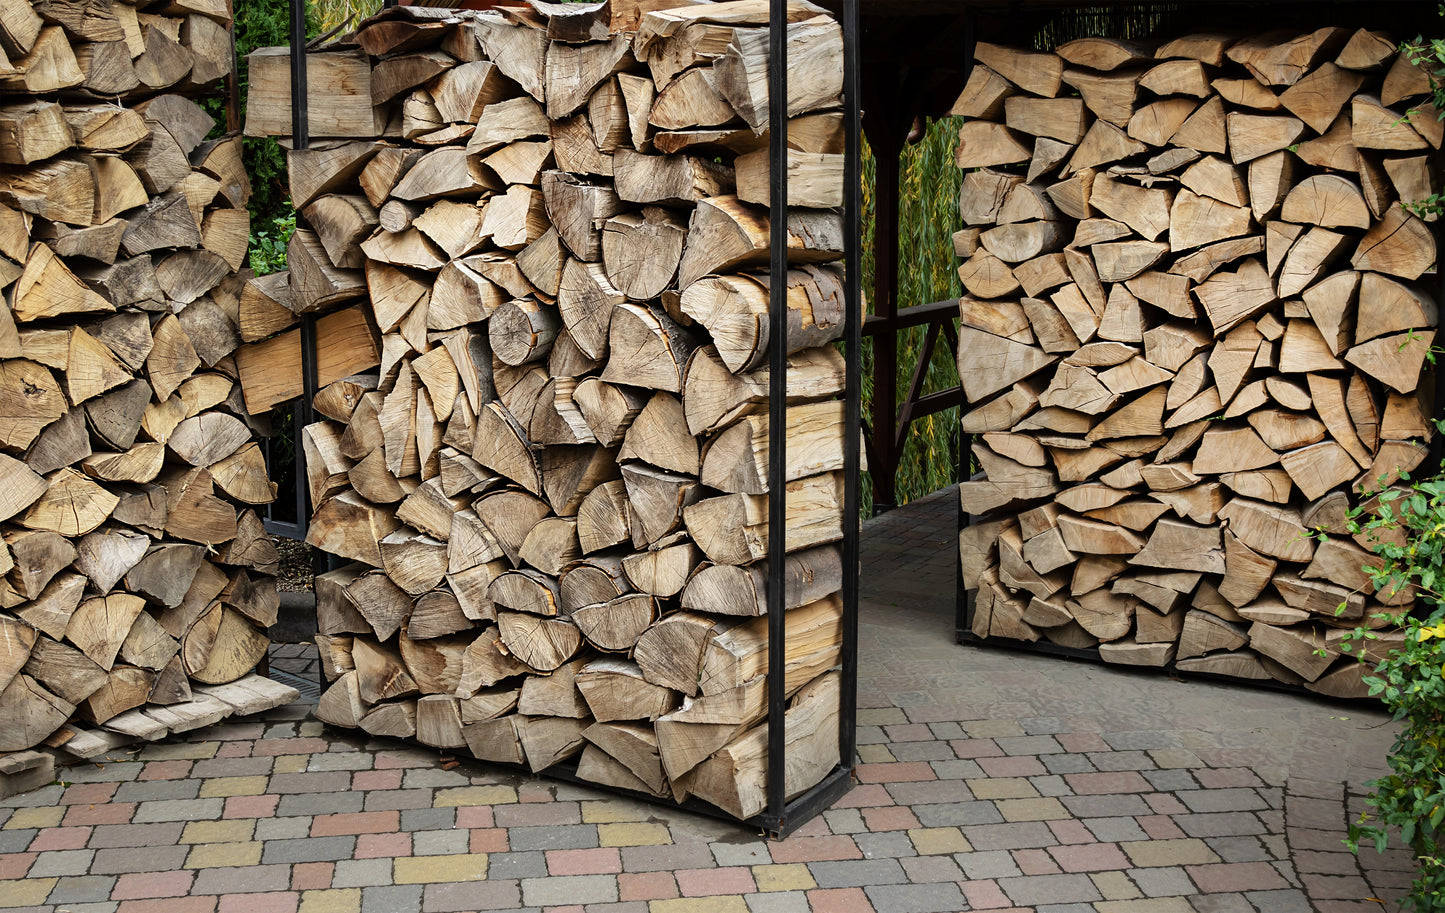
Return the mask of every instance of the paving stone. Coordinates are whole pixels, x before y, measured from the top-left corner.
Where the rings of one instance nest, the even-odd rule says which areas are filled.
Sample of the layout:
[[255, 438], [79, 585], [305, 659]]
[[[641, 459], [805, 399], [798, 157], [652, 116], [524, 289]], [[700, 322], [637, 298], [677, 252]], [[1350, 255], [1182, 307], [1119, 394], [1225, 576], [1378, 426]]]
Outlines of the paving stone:
[[413, 842], [413, 855], [419, 856], [436, 855], [449, 855], [469, 852], [470, 836], [468, 830], [444, 830], [419, 831], [412, 834]]
[[401, 811], [401, 830], [406, 831], [438, 830], [453, 827], [455, 823], [455, 809], [451, 807], [425, 808], [406, 809]]
[[[489, 854], [489, 879], [506, 879], [519, 880], [523, 878], [542, 877], [548, 874], [545, 853], [538, 851], [516, 852], [516, 851]], [[626, 868], [626, 856], [624, 852], [624, 868]]]
[[1086, 903], [1102, 899], [1098, 889], [1085, 874], [1061, 874], [998, 879], [998, 886], [1011, 901], [1020, 906], [1034, 906], [1059, 903]]
[[267, 864], [316, 862], [350, 859], [354, 852], [356, 840], [355, 836], [335, 836], [331, 837], [306, 837], [298, 839], [285, 839], [266, 841], [262, 861]]
[[202, 781], [198, 779], [182, 779], [172, 780], [153, 780], [122, 783], [116, 791], [113, 801], [122, 802], [142, 802], [156, 800], [192, 799], [197, 797]]
[[357, 888], [346, 888], [344, 889], [327, 889], [305, 890], [301, 892], [298, 913], [359, 913], [361, 906], [361, 890]]
[[1146, 896], [1153, 898], [1171, 896], [1183, 896], [1195, 894], [1198, 890], [1190, 879], [1184, 868], [1178, 866], [1128, 870], [1127, 874]]
[[241, 867], [204, 869], [197, 872], [191, 889], [193, 894], [203, 895], [244, 894], [242, 893], [281, 891], [290, 887], [290, 865], [257, 865]]
[[520, 883], [516, 879], [498, 880], [488, 880], [480, 882], [441, 884], [429, 884], [424, 887], [420, 909], [426, 913], [450, 913], [456, 911], [508, 910], [522, 906]]
[[1044, 822], [1021, 822], [993, 825], [964, 826], [963, 831], [972, 846], [978, 850], [1016, 849], [1046, 847], [1057, 844], [1058, 840]]
[[71, 904], [97, 902], [103, 902], [109, 899], [112, 890], [117, 880], [117, 876], [95, 875], [75, 875], [77, 876], [60, 877], [46, 899], [51, 904]]
[[340, 860], [336, 862], [332, 880], [332, 887], [367, 887], [392, 884], [393, 868], [393, 860], [390, 856], [377, 858]]
[[1282, 890], [1280, 891], [1244, 891], [1244, 896], [1258, 910], [1270, 913], [1314, 913], [1312, 905], [1301, 890]]
[[1186, 769], [1166, 769], [1162, 770], [1145, 770], [1140, 772], [1155, 790], [1162, 792], [1195, 791], [1199, 785], [1190, 771]]
[[558, 825], [556, 826], [522, 827], [512, 827], [509, 832], [510, 847], [515, 851], [565, 849], [589, 848], [598, 846], [598, 825]]
[[[1251, 836], [1206, 837], [1206, 842], [1220, 857], [1223, 862], [1269, 862], [1274, 858], [1257, 837]], [[1347, 858], [1348, 863], [1352, 869], [1355, 861], [1347, 854], [1330, 854]], [[1328, 871], [1339, 871], [1338, 867]]]
[[137, 824], [172, 821], [189, 821], [219, 818], [224, 808], [224, 800], [217, 798], [197, 799], [164, 800], [143, 802], [137, 805], [132, 821]]
[[165, 846], [161, 847], [132, 847], [96, 850], [90, 869], [90, 874], [121, 874], [139, 872], [160, 872], [180, 869], [189, 850], [187, 846]]
[[1192, 837], [1212, 837], [1258, 835], [1266, 832], [1266, 826], [1256, 814], [1241, 811], [1236, 812], [1189, 814], [1172, 816], [1172, 819], [1182, 831]]
[[363, 887], [361, 891], [361, 913], [396, 913], [420, 909], [424, 890], [421, 885], [389, 885]]
[[256, 838], [262, 840], [292, 840], [305, 838], [309, 835], [311, 824], [311, 818], [306, 816], [267, 818], [255, 821]]
[[[1267, 804], [1257, 790], [1246, 788], [1233, 788], [1229, 789], [1187, 790], [1176, 793], [1177, 797], [1193, 812], [1240, 812], [1268, 808]], [[1335, 820], [1342, 820], [1342, 811], [1337, 805], [1333, 807], [1339, 815]]]
[[750, 913], [811, 913], [811, 907], [805, 891], [790, 891], [747, 895], [744, 900]]
[[[1153, 811], [1139, 795], [1129, 794], [1114, 794], [1112, 795], [1072, 796], [1063, 797], [1059, 799], [1074, 816], [1082, 818], [1091, 818], [1148, 815]], [[1088, 776], [1087, 773], [1072, 776]]]
[[434, 791], [427, 789], [392, 789], [365, 793], [364, 804], [358, 804], [358, 808], [369, 812], [374, 811], [430, 809], [435, 804]]
[[861, 887], [872, 885], [905, 883], [908, 877], [897, 859], [866, 859], [862, 860], [811, 863], [808, 867], [818, 885], [823, 888]]
[[27, 872], [26, 877], [72, 876], [86, 874], [94, 855], [94, 850], [77, 849], [75, 850], [53, 851], [40, 853]]
[[866, 887], [865, 891], [877, 910], [884, 910], [890, 913], [955, 913], [964, 907], [964, 898], [957, 884], [932, 883], [927, 884], [875, 885]]

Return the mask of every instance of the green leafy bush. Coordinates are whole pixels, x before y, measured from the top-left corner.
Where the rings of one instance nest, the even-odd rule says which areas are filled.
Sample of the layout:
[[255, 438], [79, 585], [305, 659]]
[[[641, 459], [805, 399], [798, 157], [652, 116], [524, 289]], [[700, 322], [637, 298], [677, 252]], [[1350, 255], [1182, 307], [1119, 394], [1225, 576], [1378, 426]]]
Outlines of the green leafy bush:
[[280, 210], [267, 221], [258, 225], [253, 223], [249, 252], [249, 265], [258, 276], [278, 272], [287, 268], [287, 246], [296, 226], [296, 215], [289, 200], [282, 202]]
[[[1400, 51], [1407, 56], [1414, 65], [1424, 70], [1429, 81], [1431, 99], [1436, 119], [1445, 120], [1445, 38], [1435, 38], [1429, 39], [1419, 36], [1415, 40], [1402, 43]], [[1445, 196], [1438, 192], [1421, 200], [1404, 202], [1405, 207], [1420, 216], [1445, 213]], [[1432, 115], [1417, 108], [1410, 111], [1406, 119], [1413, 119]], [[1440, 3], [1440, 14], [1445, 17], [1445, 3]]]
[[1357, 628], [1343, 646], [1352, 653], [1380, 660], [1374, 674], [1364, 677], [1371, 695], [1378, 697], [1403, 726], [1387, 758], [1391, 773], [1367, 783], [1369, 811], [1350, 826], [1348, 846], [1357, 852], [1361, 843], [1372, 844], [1382, 853], [1393, 831], [1415, 851], [1418, 873], [1404, 904], [1423, 913], [1445, 909], [1445, 765], [1445, 597], [1445, 478], [1439, 477], [1385, 490], [1370, 514], [1360, 507], [1352, 515], [1352, 531], [1401, 531], [1404, 541], [1377, 541], [1373, 548], [1381, 560], [1377, 566], [1367, 568], [1377, 589], [1388, 594], [1413, 585], [1431, 611], [1389, 620], [1402, 641], [1385, 649], [1380, 632]]

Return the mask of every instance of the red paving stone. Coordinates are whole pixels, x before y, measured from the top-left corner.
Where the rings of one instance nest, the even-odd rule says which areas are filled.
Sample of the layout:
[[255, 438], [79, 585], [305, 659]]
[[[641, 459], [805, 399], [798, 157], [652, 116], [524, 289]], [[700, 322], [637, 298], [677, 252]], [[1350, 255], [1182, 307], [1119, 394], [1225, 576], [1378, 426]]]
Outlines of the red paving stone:
[[190, 774], [194, 762], [187, 760], [168, 760], [166, 761], [154, 761], [146, 763], [138, 779], [142, 781], [184, 779]]
[[386, 833], [396, 832], [400, 827], [400, 814], [398, 810], [352, 813], [342, 813], [316, 816], [312, 822], [311, 837]]
[[255, 796], [240, 796], [227, 798], [224, 808], [223, 817], [227, 819], [262, 818], [273, 816], [280, 799], [279, 795], [259, 795]]
[[474, 853], [491, 853], [506, 852], [510, 849], [508, 830], [503, 828], [482, 828], [472, 830], [469, 839], [469, 850]]
[[862, 816], [870, 832], [876, 832], [903, 830], [920, 827], [917, 816], [910, 808], [899, 806], [868, 808], [862, 809]]
[[1099, 795], [1154, 792], [1153, 786], [1137, 771], [1117, 771], [1109, 772], [1082, 773], [1065, 775], [1064, 780], [1077, 795]]
[[1004, 908], [1012, 906], [1012, 902], [1004, 893], [995, 881], [991, 880], [960, 881], [960, 888], [968, 902], [970, 908], [975, 910]]
[[688, 897], [743, 894], [757, 892], [757, 886], [750, 870], [745, 867], [729, 867], [723, 868], [683, 870], [674, 873], [682, 896]]
[[[363, 834], [358, 836], [355, 851], [355, 858], [409, 857], [412, 852], [412, 841], [410, 833], [393, 833], [391, 834]], [[475, 831], [472, 838], [475, 839]]]
[[330, 862], [297, 863], [292, 869], [291, 890], [298, 891], [326, 889], [330, 887], [334, 876], [334, 863]]
[[1186, 866], [1185, 870], [1202, 892], [1213, 893], [1276, 890], [1288, 887], [1288, 883], [1272, 865], [1260, 862], [1256, 863], [1222, 863], [1206, 865]]
[[623, 871], [619, 849], [611, 847], [601, 848], [546, 851], [545, 855], [548, 873], [554, 876], [603, 874], [615, 874]]
[[621, 902], [672, 899], [680, 896], [678, 885], [672, 873], [668, 872], [650, 872], [646, 873], [623, 873], [618, 876], [619, 898]]
[[795, 836], [783, 841], [771, 844], [770, 850], [773, 861], [777, 863], [806, 862], [853, 859], [862, 858], [862, 854], [854, 840], [846, 835], [808, 838]]
[[91, 826], [77, 826], [51, 828], [40, 831], [27, 849], [32, 852], [78, 849], [85, 847], [93, 831]]
[[857, 767], [855, 772], [859, 783], [892, 783], [936, 780], [937, 776], [931, 765], [926, 762], [893, 762], [891, 763], [862, 764]]
[[1128, 869], [1133, 864], [1115, 843], [1094, 843], [1092, 844], [1076, 844], [1052, 847], [1048, 850], [1063, 871], [1072, 873], [1081, 872], [1091, 872]]
[[222, 895], [217, 913], [296, 913], [300, 898], [298, 893], [289, 891], [231, 895]]
[[496, 825], [492, 806], [464, 806], [456, 809], [456, 827], [461, 828], [490, 828]]
[[189, 892], [195, 873], [191, 870], [177, 872], [156, 872], [125, 874], [119, 877], [111, 893], [111, 900], [126, 900], [130, 899], [180, 897], [184, 896]]
[[0, 879], [23, 879], [37, 856], [33, 851], [24, 853], [0, 854]]
[[354, 772], [352, 776], [352, 790], [392, 790], [400, 788], [403, 775], [403, 770], [367, 770]]
[[842, 888], [840, 889], [819, 889], [809, 890], [806, 895], [813, 913], [871, 913], [875, 909], [862, 888]]
[[853, 789], [834, 804], [833, 808], [854, 808], [895, 805], [893, 798], [882, 784], [860, 784]]
[[74, 805], [68, 809], [62, 823], [67, 826], [121, 824], [129, 823], [135, 811], [135, 803], [108, 803], [108, 804]]
[[986, 757], [1002, 757], [1005, 753], [992, 739], [957, 739], [949, 741], [949, 744], [959, 759], [976, 759]]
[[64, 806], [69, 805], [78, 805], [110, 802], [120, 784], [113, 782], [107, 783], [86, 783], [72, 785], [66, 788], [62, 796], [57, 804]]
[[192, 896], [158, 899], [148, 899], [130, 900], [120, 903], [116, 913], [215, 913], [219, 897], [211, 895], [190, 895]]

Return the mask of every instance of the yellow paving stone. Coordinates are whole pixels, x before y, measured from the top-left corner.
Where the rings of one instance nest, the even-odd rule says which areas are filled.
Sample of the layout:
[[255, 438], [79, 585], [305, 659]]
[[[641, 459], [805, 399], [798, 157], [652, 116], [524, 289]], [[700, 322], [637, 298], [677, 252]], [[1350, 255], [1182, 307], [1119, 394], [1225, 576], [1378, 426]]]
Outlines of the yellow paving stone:
[[969, 787], [976, 798], [984, 800], [1031, 798], [1040, 796], [1037, 790], [1025, 777], [1002, 777], [974, 779], [969, 781]]
[[1181, 839], [1120, 842], [1120, 847], [1137, 867], [1163, 867], [1220, 862], [1220, 858], [1214, 852], [1202, 839]]
[[195, 844], [242, 843], [251, 841], [254, 835], [255, 821], [251, 819], [228, 819], [224, 820], [193, 821], [186, 824], [179, 842]]
[[880, 744], [858, 745], [858, 755], [861, 763], [886, 763], [896, 761], [896, 758], [886, 745]]
[[302, 892], [298, 913], [359, 913], [361, 902], [361, 890], [357, 888], [312, 890]]
[[1093, 905], [1099, 913], [1194, 913], [1195, 909], [1187, 900], [1181, 897], [1160, 897], [1098, 902]]
[[1131, 879], [1123, 872], [1118, 871], [1091, 873], [1090, 877], [1101, 894], [1107, 900], [1126, 900], [1141, 897], [1141, 892]]
[[451, 883], [485, 879], [487, 874], [488, 854], [459, 854], [455, 855], [410, 857], [397, 858], [394, 862], [394, 884]]
[[11, 817], [5, 823], [2, 829], [22, 829], [55, 827], [60, 825], [67, 809], [63, 807], [46, 806], [16, 809]]
[[933, 828], [917, 828], [909, 830], [910, 839], [919, 855], [940, 855], [971, 851], [972, 847], [958, 827], [935, 827]]
[[438, 789], [435, 795], [433, 807], [461, 807], [512, 804], [518, 801], [516, 789], [510, 786], [496, 785], [486, 785]]
[[658, 823], [633, 822], [631, 823], [613, 823], [598, 825], [600, 847], [610, 847], [664, 845], [672, 843], [671, 835], [666, 826]]
[[47, 878], [29, 878], [19, 881], [8, 881], [0, 882], [3, 887], [0, 891], [0, 908], [32, 907], [41, 905], [49, 894], [58, 880], [55, 876]]
[[749, 913], [749, 908], [741, 896], [711, 896], [691, 898], [679, 898], [663, 900], [654, 900], [649, 903], [649, 913]]
[[203, 780], [199, 794], [201, 798], [261, 795], [266, 793], [269, 777], [262, 775], [250, 776], [225, 777]]
[[1057, 798], [1044, 798], [1014, 799], [997, 801], [995, 804], [1005, 820], [1010, 822], [1060, 820], [1071, 818], [1071, 814]]
[[816, 882], [806, 865], [801, 863], [756, 865], [750, 868], [759, 891], [764, 892], [807, 890], [817, 886]]
[[1003, 719], [970, 721], [963, 724], [965, 730], [970, 738], [995, 738], [1024, 736], [1025, 732], [1017, 721]]
[[1159, 767], [1168, 769], [1191, 768], [1199, 768], [1205, 766], [1203, 761], [1190, 750], [1179, 748], [1152, 749], [1148, 753]]
[[309, 760], [309, 755], [283, 755], [276, 757], [273, 767], [273, 773], [297, 773], [306, 772]]
[[206, 843], [193, 846], [184, 864], [185, 868], [192, 869], [258, 865], [261, 859], [263, 843], [254, 841], [237, 843]]
[[619, 798], [601, 801], [584, 801], [580, 803], [583, 823], [595, 824], [644, 821], [655, 813], [655, 809], [643, 804]]
[[298, 728], [298, 737], [317, 737], [323, 735], [325, 730], [325, 724], [319, 721], [311, 720], [313, 721], [303, 721]]

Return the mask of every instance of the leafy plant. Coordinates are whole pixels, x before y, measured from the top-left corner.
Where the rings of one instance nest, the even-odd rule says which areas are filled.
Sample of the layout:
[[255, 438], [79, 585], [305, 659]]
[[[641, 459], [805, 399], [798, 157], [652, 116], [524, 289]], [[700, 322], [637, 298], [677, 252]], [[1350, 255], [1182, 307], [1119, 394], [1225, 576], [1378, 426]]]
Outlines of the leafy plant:
[[289, 200], [283, 203], [280, 211], [267, 222], [260, 225], [253, 223], [249, 252], [249, 264], [258, 276], [278, 272], [287, 268], [287, 246], [296, 226], [296, 215]]
[[[1426, 39], [1421, 35], [1412, 41], [1402, 42], [1400, 52], [1406, 55], [1413, 65], [1422, 69], [1426, 75], [1430, 88], [1430, 97], [1436, 119], [1445, 120], [1445, 38]], [[1445, 213], [1445, 196], [1438, 192], [1420, 200], [1403, 202], [1405, 207], [1422, 218], [1432, 214]], [[1407, 121], [1430, 115], [1416, 107], [1407, 114]], [[1445, 3], [1440, 3], [1439, 10], [1441, 15], [1445, 17]]]
[[1403, 904], [1422, 913], [1445, 910], [1445, 764], [1445, 476], [1416, 481], [1403, 476], [1406, 485], [1389, 488], [1351, 513], [1351, 532], [1371, 534], [1379, 565], [1366, 568], [1376, 589], [1387, 596], [1412, 586], [1430, 609], [1427, 615], [1376, 616], [1393, 628], [1388, 639], [1378, 631], [1358, 627], [1341, 646], [1364, 660], [1379, 661], [1374, 674], [1364, 678], [1371, 695], [1378, 697], [1403, 726], [1387, 758], [1391, 773], [1367, 783], [1370, 811], [1350, 825], [1347, 845], [1357, 853], [1361, 843], [1372, 844], [1382, 853], [1393, 831], [1414, 850], [1418, 873]]

